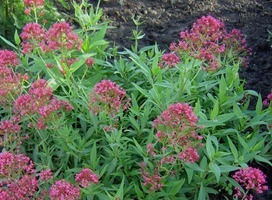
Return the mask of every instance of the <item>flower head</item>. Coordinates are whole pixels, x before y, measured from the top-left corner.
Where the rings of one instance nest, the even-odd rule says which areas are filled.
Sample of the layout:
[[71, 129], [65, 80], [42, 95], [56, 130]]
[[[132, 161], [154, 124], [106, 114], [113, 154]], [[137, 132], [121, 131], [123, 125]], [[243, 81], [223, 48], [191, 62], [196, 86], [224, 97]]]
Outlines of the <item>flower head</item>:
[[172, 53], [167, 53], [163, 55], [162, 56], [163, 65], [164, 63], [169, 67], [173, 67], [177, 65], [180, 61], [180, 59], [176, 54]]
[[120, 112], [122, 110], [126, 110], [129, 106], [129, 102], [130, 100], [126, 98], [126, 92], [119, 86], [116, 83], [109, 80], [102, 80], [101, 82], [97, 83], [94, 87], [93, 91], [90, 95], [90, 103], [89, 101], [90, 108], [93, 113], [97, 115], [98, 113], [99, 112], [103, 110], [114, 116]]
[[57, 181], [51, 186], [50, 191], [50, 199], [53, 200], [78, 200], [80, 195], [80, 189], [77, 187], [66, 181], [62, 179], [62, 180]]
[[60, 23], [56, 23], [46, 32], [45, 39], [45, 44], [43, 48], [44, 51], [51, 51], [58, 50], [56, 51], [65, 50], [71, 50], [75, 49], [79, 50], [80, 49], [82, 44], [82, 40], [79, 37], [75, 32], [73, 32], [72, 28], [68, 23], [64, 22], [58, 22]]
[[14, 154], [7, 152], [5, 152], [0, 154], [0, 176], [3, 177], [17, 177], [18, 175], [27, 174], [33, 174], [35, 171], [35, 167], [34, 163], [30, 160], [31, 159], [23, 154]]
[[[153, 128], [157, 129], [156, 136], [157, 141], [163, 144], [163, 147], [168, 147], [173, 146], [176, 151], [170, 152], [174, 154], [178, 153], [177, 158], [186, 162], [195, 162], [198, 160], [199, 156], [197, 152], [196, 148], [200, 146], [200, 142], [203, 138], [196, 133], [196, 122], [198, 121], [197, 117], [194, 113], [192, 108], [187, 104], [176, 103], [169, 106], [167, 110], [163, 111], [161, 115], [156, 118], [153, 123]], [[148, 150], [151, 154], [154, 150], [150, 151], [150, 146]]]
[[140, 169], [141, 175], [144, 180], [143, 185], [150, 188], [148, 189], [151, 191], [160, 190], [163, 186], [162, 182], [162, 178], [159, 173], [158, 170], [155, 169], [155, 172], [151, 174], [152, 173], [149, 173], [145, 164], [146, 163], [141, 163], [140, 165]]
[[272, 100], [272, 93], [271, 93], [269, 94], [268, 94], [266, 98], [263, 102], [263, 105], [267, 107], [271, 104]]
[[202, 61], [204, 65], [203, 69], [209, 71], [215, 71], [221, 68], [220, 59], [225, 56], [229, 56], [229, 51], [232, 51], [232, 54], [235, 61], [240, 60], [244, 61], [248, 60], [248, 55], [250, 54], [250, 50], [247, 46], [245, 39], [241, 32], [235, 29], [228, 33], [227, 32], [223, 23], [223, 22], [209, 15], [208, 16], [204, 16], [198, 19], [196, 23], [194, 23], [191, 29], [180, 32], [180, 36], [181, 40], [177, 43], [173, 43], [170, 45], [170, 49], [173, 55], [177, 54], [184, 53]]
[[0, 50], [0, 67], [11, 67], [19, 65], [19, 63], [20, 63], [16, 53], [12, 51], [8, 50]]
[[[241, 170], [236, 171], [233, 177], [246, 191], [250, 191], [252, 190], [256, 192], [257, 193], [262, 193], [266, 190], [268, 190], [268, 186], [266, 184], [266, 177], [263, 172], [259, 169], [251, 167], [246, 167], [248, 168], [239, 169]], [[235, 188], [236, 192], [234, 196], [238, 197], [242, 197], [242, 194], [239, 188]], [[249, 199], [252, 197], [248, 196], [248, 200]]]
[[7, 67], [0, 67], [0, 105], [4, 107], [10, 107], [10, 106], [14, 100], [15, 99], [19, 96], [22, 90], [23, 82], [27, 79], [27, 75], [22, 75], [18, 73], [13, 73], [11, 69]]
[[94, 59], [90, 58], [86, 59], [86, 62], [85, 62], [88, 67], [92, 66], [94, 63]]
[[40, 24], [36, 23], [27, 23], [23, 28], [23, 30], [21, 34], [20, 35], [22, 39], [22, 43], [23, 53], [25, 53], [26, 54], [31, 52], [37, 48], [41, 48], [43, 46], [45, 34], [46, 31]]
[[76, 174], [75, 181], [76, 179], [76, 182], [80, 183], [81, 186], [85, 188], [90, 187], [88, 186], [92, 183], [97, 184], [99, 183], [99, 176], [92, 172], [93, 171], [88, 168], [84, 168], [86, 169], [82, 169], [82, 171], [80, 173]]
[[27, 115], [31, 116], [36, 114], [37, 120], [37, 124], [27, 124], [30, 126], [36, 126], [40, 129], [46, 129], [46, 122], [50, 122], [50, 120], [54, 120], [54, 115], [63, 110], [69, 111], [74, 108], [66, 101], [57, 99], [53, 95], [53, 89], [48, 86], [48, 82], [42, 79], [38, 79], [38, 80], [32, 83], [30, 88], [27, 94], [23, 94], [17, 98], [14, 104], [14, 110], [17, 115], [22, 116], [27, 116]]
[[40, 7], [44, 5], [44, 0], [24, 0], [24, 4], [27, 6], [34, 7], [35, 6]]
[[53, 178], [53, 174], [51, 170], [49, 169], [45, 169], [47, 170], [42, 170], [39, 174], [39, 180], [42, 181], [46, 181]]

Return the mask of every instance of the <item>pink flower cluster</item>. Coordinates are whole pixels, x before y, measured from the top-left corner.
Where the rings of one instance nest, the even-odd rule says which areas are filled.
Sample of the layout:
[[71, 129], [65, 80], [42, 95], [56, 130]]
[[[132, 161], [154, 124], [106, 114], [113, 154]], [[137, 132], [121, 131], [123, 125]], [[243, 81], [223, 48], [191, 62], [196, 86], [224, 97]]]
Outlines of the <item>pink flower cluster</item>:
[[23, 28], [23, 30], [20, 36], [22, 39], [22, 52], [26, 54], [31, 52], [44, 46], [44, 40], [46, 31], [40, 24], [36, 23], [27, 23]]
[[42, 79], [38, 79], [38, 80], [32, 83], [30, 88], [28, 94], [23, 94], [17, 98], [17, 99], [14, 104], [14, 112], [20, 116], [32, 116], [37, 115], [37, 124], [34, 124], [29, 123], [29, 126], [36, 126], [40, 129], [45, 129], [46, 127], [46, 121], [50, 121], [50, 117], [54, 117], [54, 114], [57, 114], [60, 110], [65, 109], [63, 110], [69, 111], [73, 109], [71, 105], [67, 102], [53, 97], [53, 93], [52, 88], [49, 87], [47, 81]]
[[34, 6], [40, 7], [44, 5], [44, 0], [24, 0], [24, 4], [27, 6], [33, 7]]
[[46, 45], [44, 49], [46, 51], [61, 50], [59, 51], [66, 50], [70, 50], [75, 49], [80, 50], [82, 43], [81, 39], [79, 37], [76, 33], [73, 32], [72, 28], [68, 23], [64, 22], [61, 22], [53, 24], [53, 27], [49, 28], [45, 36], [46, 41]]
[[50, 191], [50, 195], [49, 193], [50, 199], [51, 200], [78, 200], [80, 196], [80, 191], [79, 187], [75, 186], [68, 182], [62, 179], [62, 180], [57, 181], [51, 186]]
[[170, 67], [174, 67], [180, 62], [180, 58], [174, 53], [167, 53], [162, 55], [162, 60], [163, 62], [159, 64], [162, 66], [166, 65], [166, 66]]
[[18, 154], [18, 155], [7, 152], [4, 152], [0, 154], [0, 176], [3, 177], [13, 178], [17, 178], [18, 175], [27, 174], [32, 174], [35, 172], [35, 168], [34, 163], [30, 160], [31, 159], [23, 154]]
[[268, 190], [268, 186], [264, 184], [266, 184], [266, 177], [263, 172], [259, 169], [251, 167], [246, 167], [248, 168], [241, 169], [234, 173], [233, 177], [246, 191], [246, 196], [242, 194], [242, 193], [239, 188], [235, 188], [235, 192], [236, 191], [234, 195], [237, 198], [247, 199], [249, 200], [253, 199], [253, 195], [247, 193], [250, 192], [252, 190], [257, 193], [262, 193], [266, 190]]
[[53, 178], [53, 174], [51, 170], [49, 169], [45, 169], [47, 170], [43, 170], [38, 174], [39, 178], [39, 179], [41, 182], [49, 180]]
[[90, 100], [89, 105], [91, 112], [95, 114], [95, 115], [99, 115], [97, 114], [102, 111], [106, 111], [108, 113], [112, 116], [114, 116], [120, 112], [120, 111], [128, 109], [130, 105], [130, 99], [126, 98], [126, 91], [124, 90], [114, 82], [113, 82], [109, 80], [102, 80], [101, 82], [97, 83], [94, 87], [93, 91], [90, 95]]
[[[175, 150], [179, 150], [177, 158], [186, 162], [196, 162], [199, 157], [196, 148], [200, 146], [200, 141], [202, 140], [202, 136], [197, 135], [196, 130], [196, 122], [198, 121], [197, 117], [194, 113], [192, 108], [186, 103], [177, 103], [169, 106], [167, 110], [163, 111], [161, 115], [156, 118], [153, 123], [153, 128], [157, 129], [156, 136], [157, 141], [163, 144], [162, 151], [165, 151], [166, 147], [174, 147]], [[156, 153], [149, 147], [148, 151], [152, 154]]]
[[[44, 4], [44, 0], [24, 0], [24, 5], [25, 3], [26, 8], [24, 12], [27, 16], [28, 15], [30, 14], [32, 9], [35, 9], [35, 13], [36, 12], [41, 10], [37, 10], [37, 8], [41, 8]], [[43, 11], [39, 12], [42, 13], [43, 13]]]
[[93, 65], [95, 61], [93, 61], [95, 60], [91, 58], [87, 58], [85, 64], [89, 67]]
[[[178, 43], [172, 43], [170, 46], [171, 54], [166, 54], [168, 59], [167, 60], [163, 56], [162, 60], [167, 62], [164, 63], [168, 66], [173, 66], [176, 62], [170, 62], [172, 59], [169, 60], [168, 56], [177, 57], [173, 55], [178, 55], [183, 52], [187, 52], [191, 56], [200, 60], [204, 61], [205, 69], [209, 71], [213, 71], [218, 69], [221, 67], [219, 57], [227, 56], [231, 49], [235, 59], [241, 59], [238, 57], [243, 57], [245, 58], [249, 55], [250, 49], [247, 48], [247, 45], [243, 35], [237, 29], [233, 30], [228, 34], [226, 30], [223, 23], [219, 20], [213, 17], [208, 15], [209, 16], [204, 16], [197, 20], [197, 22], [193, 24], [192, 29], [183, 31], [180, 34], [181, 41]], [[173, 59], [177, 60], [177, 58]]]
[[55, 23], [47, 32], [40, 24], [36, 23], [31, 23], [27, 24], [23, 27], [23, 31], [20, 36], [21, 36], [22, 40], [23, 53], [27, 54], [38, 48], [45, 52], [60, 51], [60, 52], [67, 51], [71, 50], [80, 49], [82, 44], [82, 41], [77, 34], [73, 32], [72, 28], [68, 23], [64, 22]]
[[272, 100], [272, 93], [271, 93], [269, 94], [268, 94], [266, 98], [263, 102], [263, 105], [267, 107], [271, 104]]
[[0, 67], [13, 67], [19, 65], [19, 63], [20, 63], [16, 53], [12, 51], [8, 50], [0, 50]]
[[[36, 176], [35, 165], [30, 159], [30, 158], [22, 154], [12, 154], [8, 152], [4, 152], [0, 154], [0, 199], [18, 200], [20, 199], [29, 200], [34, 199], [39, 189], [39, 185], [43, 180], [38, 180]], [[51, 179], [52, 177], [46, 177]], [[40, 172], [43, 173], [45, 172]]]
[[1, 66], [0, 67], [0, 105], [4, 107], [9, 107], [10, 105], [13, 101], [15, 99], [21, 94], [23, 82], [27, 80], [28, 78], [27, 74], [23, 75], [22, 75], [18, 73], [13, 73], [11, 69], [7, 67]]
[[14, 118], [10, 120], [4, 120], [0, 122], [0, 145], [4, 147], [6, 149], [13, 152], [15, 149], [15, 151], [19, 151], [20, 146], [22, 143], [22, 141], [28, 138], [28, 135], [22, 136], [21, 129], [17, 119], [15, 118]]
[[149, 174], [147, 170], [146, 165], [143, 163], [141, 163], [140, 166], [141, 175], [144, 180], [143, 185], [148, 187], [150, 191], [153, 191], [161, 189], [163, 187], [162, 180], [162, 179], [158, 171], [159, 170], [154, 170], [156, 171], [152, 174]]
[[88, 168], [84, 168], [86, 169], [82, 169], [82, 171], [80, 173], [76, 174], [75, 178], [76, 182], [80, 184], [81, 186], [85, 188], [89, 187], [91, 183], [98, 184], [99, 182], [99, 176], [97, 174], [93, 173], [93, 171]]

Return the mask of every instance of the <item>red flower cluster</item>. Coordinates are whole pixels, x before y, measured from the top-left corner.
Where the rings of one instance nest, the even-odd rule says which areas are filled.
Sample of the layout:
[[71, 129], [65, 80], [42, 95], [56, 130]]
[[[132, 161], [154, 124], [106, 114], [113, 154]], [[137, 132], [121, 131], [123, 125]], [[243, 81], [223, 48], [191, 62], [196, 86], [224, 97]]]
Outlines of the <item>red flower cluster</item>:
[[268, 94], [266, 98], [263, 102], [263, 105], [267, 107], [271, 104], [272, 100], [272, 93], [271, 93], [269, 94]]
[[0, 153], [0, 175], [1, 179], [0, 184], [0, 199], [4, 199], [17, 200], [19, 199], [30, 200], [34, 198], [39, 188], [39, 182], [36, 177], [34, 163], [30, 159], [30, 158], [22, 154], [12, 154], [8, 152]]
[[16, 53], [12, 51], [8, 50], [0, 50], [0, 67], [11, 67], [19, 65], [19, 63], [20, 63]]
[[53, 178], [53, 174], [50, 169], [45, 169], [47, 170], [43, 170], [38, 174], [39, 178], [39, 179], [41, 182], [49, 180]]
[[126, 91], [124, 90], [114, 82], [113, 82], [109, 80], [102, 80], [101, 82], [97, 83], [94, 87], [93, 91], [90, 95], [90, 100], [89, 105], [91, 112], [95, 114], [96, 115], [101, 111], [105, 111], [111, 115], [112, 116], [114, 116], [120, 112], [120, 111], [128, 109], [130, 105], [130, 99], [126, 98]]
[[92, 172], [93, 171], [88, 168], [84, 168], [86, 169], [82, 169], [82, 171], [80, 173], [76, 174], [75, 181], [76, 179], [76, 182], [80, 183], [81, 186], [85, 188], [89, 187], [91, 183], [98, 184], [99, 182], [99, 176], [96, 174]]
[[82, 43], [83, 42], [81, 40], [77, 34], [73, 32], [72, 28], [68, 23], [64, 22], [58, 22], [60, 23], [55, 23], [47, 32], [45, 36], [46, 41], [46, 45], [44, 46], [44, 50], [47, 51], [51, 51], [55, 50], [59, 51], [66, 50], [70, 50], [75, 49], [80, 50]]
[[35, 49], [39, 49], [40, 47], [44, 46], [45, 30], [40, 24], [36, 23], [27, 23], [23, 28], [23, 30], [21, 34], [20, 35], [22, 39], [22, 52], [26, 54], [31, 52], [35, 50]]
[[40, 24], [36, 23], [30, 23], [23, 27], [23, 31], [20, 35], [23, 41], [22, 40], [23, 53], [27, 54], [38, 48], [45, 52], [59, 51], [64, 52], [62, 51], [67, 51], [75, 49], [79, 50], [81, 48], [82, 42], [82, 41], [77, 34], [73, 32], [72, 28], [68, 23], [64, 22], [58, 22], [60, 23], [55, 23], [47, 32]]
[[22, 141], [28, 138], [28, 135], [22, 136], [21, 129], [21, 128], [18, 122], [16, 120], [18, 119], [13, 119], [9, 120], [5, 120], [0, 122], [0, 145], [9, 150], [13, 152], [15, 149], [15, 151], [19, 151], [20, 146], [22, 143]]
[[175, 67], [177, 63], [178, 64], [180, 62], [180, 58], [174, 53], [167, 53], [163, 55], [162, 56], [162, 60], [163, 62], [159, 64], [163, 66], [163, 65], [167, 65], [169, 67]]
[[89, 67], [93, 65], [94, 64], [94, 60], [92, 58], [88, 58], [88, 60], [87, 58], [85, 64]]
[[[219, 20], [211, 16], [203, 16], [195, 22], [190, 30], [186, 30], [180, 33], [181, 40], [178, 44], [173, 42], [170, 46], [170, 50], [172, 51], [172, 55], [179, 54], [183, 52], [187, 52], [191, 56], [200, 60], [204, 61], [205, 66], [206, 70], [211, 71], [217, 70], [221, 67], [219, 60], [222, 56], [228, 55], [229, 51], [231, 50], [235, 59], [240, 59], [240, 57], [247, 58], [248, 54], [249, 56], [250, 49], [247, 48], [247, 45], [243, 35], [237, 29], [233, 30], [228, 34], [226, 30], [223, 23]], [[170, 62], [166, 62], [166, 65], [170, 66], [174, 65]]]
[[143, 185], [149, 187], [149, 190], [152, 191], [161, 189], [163, 187], [162, 180], [162, 179], [158, 171], [156, 169], [155, 172], [153, 174], [149, 174], [147, 171], [146, 165], [143, 163], [141, 163], [140, 166], [141, 175], [144, 180]]
[[241, 169], [234, 173], [233, 177], [247, 192], [246, 197], [243, 195], [239, 188], [235, 188], [236, 193], [233, 195], [237, 198], [247, 199], [249, 200], [253, 199], [253, 196], [250, 194], [248, 194], [248, 191], [252, 190], [257, 193], [263, 193], [263, 191], [268, 190], [268, 186], [264, 185], [266, 184], [266, 177], [262, 171], [256, 168], [250, 167], [242, 169]]
[[22, 75], [18, 73], [13, 73], [11, 69], [7, 67], [1, 67], [0, 65], [0, 105], [4, 107], [9, 107], [10, 105], [13, 101], [15, 99], [20, 95], [22, 91], [22, 87], [23, 81], [27, 80], [28, 78], [27, 74], [23, 75]]
[[49, 118], [54, 116], [54, 113], [58, 113], [61, 109], [68, 111], [73, 109], [71, 105], [67, 102], [53, 97], [53, 93], [52, 88], [48, 87], [47, 82], [46, 80], [40, 79], [34, 82], [33, 82], [29, 90], [28, 94], [23, 94], [15, 101], [14, 106], [14, 112], [20, 116], [27, 116], [38, 115], [37, 120], [37, 124], [30, 124], [29, 122], [29, 126], [33, 126], [37, 125], [38, 129], [45, 129], [46, 127], [46, 122], [51, 120]]
[[44, 5], [44, 0], [24, 0], [24, 4], [27, 6], [34, 7], [35, 6], [40, 7]]
[[[199, 157], [197, 152], [195, 148], [199, 146], [199, 144], [202, 139], [202, 137], [196, 134], [196, 123], [198, 119], [194, 113], [192, 108], [187, 104], [176, 103], [169, 106], [167, 110], [163, 111], [162, 114], [155, 119], [153, 123], [153, 127], [158, 130], [156, 134], [157, 141], [163, 144], [163, 149], [173, 146], [175, 150], [179, 149], [178, 155], [178, 159], [180, 159], [186, 162], [196, 162]], [[153, 154], [155, 154], [154, 150], [148, 150]]]
[[78, 200], [80, 196], [80, 191], [79, 187], [77, 187], [68, 182], [64, 180], [60, 180], [53, 183], [55, 184], [51, 186], [50, 191], [50, 200]]

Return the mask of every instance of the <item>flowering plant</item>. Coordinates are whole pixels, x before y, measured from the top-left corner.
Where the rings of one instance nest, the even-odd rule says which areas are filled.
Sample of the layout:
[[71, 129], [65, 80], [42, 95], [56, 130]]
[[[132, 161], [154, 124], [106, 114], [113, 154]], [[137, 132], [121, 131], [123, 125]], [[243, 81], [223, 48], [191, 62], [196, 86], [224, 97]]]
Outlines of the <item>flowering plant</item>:
[[[157, 45], [139, 48], [138, 43], [140, 32], [136, 29], [133, 48], [118, 52], [104, 38], [106, 31], [109, 27], [107, 22], [101, 23], [102, 10], [86, 3], [73, 4], [78, 25], [77, 29], [67, 22], [61, 21], [47, 26], [41, 22], [41, 16], [35, 14], [44, 1], [24, 1], [27, 7], [27, 14], [34, 14], [33, 21], [25, 25], [20, 34], [15, 34], [15, 45], [6, 40], [14, 50], [0, 50], [0, 116], [0, 144], [3, 149], [0, 155], [0, 172], [1, 178], [0, 199], [10, 198], [15, 199], [163, 199], [206, 199], [212, 196], [217, 196], [219, 190], [226, 198], [251, 199], [251, 190], [259, 192], [267, 189], [265, 175], [261, 170], [251, 167], [255, 163], [264, 163], [271, 166], [271, 99], [269, 94], [265, 100], [253, 90], [244, 90], [243, 83], [239, 76], [239, 71], [250, 53], [243, 35], [238, 30], [226, 31], [223, 22], [211, 16], [203, 16], [193, 26], [191, 30], [180, 32], [181, 41], [171, 44], [169, 54], [159, 49]], [[250, 109], [252, 96], [258, 99], [254, 109]], [[253, 171], [257, 176], [249, 176]]]

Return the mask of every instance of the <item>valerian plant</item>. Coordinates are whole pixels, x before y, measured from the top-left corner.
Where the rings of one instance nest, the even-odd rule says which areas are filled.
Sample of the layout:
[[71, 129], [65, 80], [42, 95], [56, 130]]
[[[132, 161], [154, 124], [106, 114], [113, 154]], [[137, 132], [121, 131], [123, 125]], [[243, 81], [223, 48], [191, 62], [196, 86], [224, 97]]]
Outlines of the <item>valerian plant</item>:
[[[136, 45], [118, 52], [104, 38], [109, 26], [107, 22], [101, 22], [102, 10], [82, 1], [82, 4], [73, 3], [75, 14], [73, 18], [77, 28], [63, 20], [51, 24], [43, 23], [43, 16], [38, 14], [44, 10], [44, 1], [24, 1], [29, 18], [34, 20], [22, 27], [22, 31], [14, 36], [15, 44], [1, 37], [13, 50], [0, 49], [0, 105], [1, 110], [0, 135], [0, 144], [3, 150], [0, 156], [0, 174], [1, 178], [0, 199], [177, 199], [208, 199], [219, 194], [227, 199], [252, 199], [255, 193], [261, 193], [268, 189], [265, 173], [253, 166], [257, 163], [271, 166], [271, 126], [272, 122], [271, 101], [271, 93], [263, 99], [257, 92], [243, 89], [244, 81], [239, 78], [239, 68], [249, 66], [250, 49], [247, 47], [245, 38], [239, 30], [226, 30], [222, 21], [211, 16], [203, 16], [194, 23], [191, 29], [180, 32], [180, 41], [172, 43], [168, 51], [160, 50], [157, 45], [139, 48], [138, 41], [142, 36], [137, 25], [133, 39]], [[257, 99], [256, 105], [252, 105], [251, 98]], [[139, 25], [140, 21], [134, 20]]]

